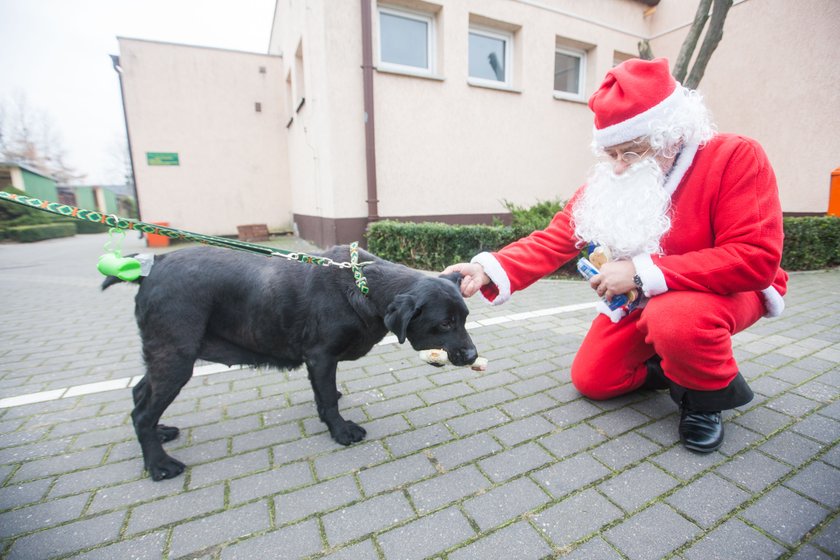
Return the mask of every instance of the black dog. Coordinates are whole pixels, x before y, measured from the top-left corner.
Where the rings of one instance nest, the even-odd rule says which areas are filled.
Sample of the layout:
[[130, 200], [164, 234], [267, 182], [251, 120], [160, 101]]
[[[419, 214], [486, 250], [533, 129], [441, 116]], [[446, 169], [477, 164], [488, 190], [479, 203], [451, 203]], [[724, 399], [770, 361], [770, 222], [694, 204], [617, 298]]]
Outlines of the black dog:
[[[458, 288], [459, 274], [433, 277], [360, 251], [360, 261], [373, 261], [363, 268], [370, 291], [366, 297], [355, 284], [352, 271], [331, 266], [319, 266], [224, 249], [196, 247], [156, 256], [149, 276], [139, 279], [135, 313], [141, 336], [146, 374], [133, 390], [134, 404], [132, 419], [143, 454], [145, 467], [153, 480], [175, 477], [184, 471], [184, 464], [166, 454], [161, 444], [178, 436], [178, 428], [157, 424], [163, 413], [190, 379], [196, 359], [227, 364], [267, 365], [289, 370], [306, 364], [320, 420], [326, 423], [333, 438], [344, 446], [363, 440], [366, 430], [339, 415], [336, 381], [337, 362], [362, 358], [389, 330], [418, 350], [443, 348], [454, 365], [470, 365], [478, 354], [464, 326], [468, 310]], [[336, 247], [320, 255], [338, 262], [349, 262], [349, 248]], [[110, 276], [102, 283], [102, 289], [121, 281]]]

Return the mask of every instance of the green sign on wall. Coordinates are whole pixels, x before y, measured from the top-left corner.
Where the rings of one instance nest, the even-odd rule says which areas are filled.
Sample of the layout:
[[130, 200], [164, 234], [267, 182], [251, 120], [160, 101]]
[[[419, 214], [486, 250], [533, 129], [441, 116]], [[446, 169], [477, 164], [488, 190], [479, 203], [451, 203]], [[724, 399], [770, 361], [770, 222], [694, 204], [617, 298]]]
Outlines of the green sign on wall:
[[169, 166], [179, 166], [179, 158], [178, 153], [148, 152], [146, 152], [148, 165]]

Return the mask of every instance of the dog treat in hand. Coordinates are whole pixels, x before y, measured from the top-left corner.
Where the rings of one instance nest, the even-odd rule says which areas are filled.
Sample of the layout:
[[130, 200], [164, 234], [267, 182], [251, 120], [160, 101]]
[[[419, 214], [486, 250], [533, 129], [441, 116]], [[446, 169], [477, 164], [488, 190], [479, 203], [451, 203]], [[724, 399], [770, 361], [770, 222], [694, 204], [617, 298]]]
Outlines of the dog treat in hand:
[[477, 357], [473, 364], [471, 365], [471, 369], [475, 371], [487, 371], [488, 359], [483, 357]]
[[419, 352], [419, 357], [423, 360], [431, 364], [445, 365], [449, 363], [448, 354], [444, 349], [429, 349], [427, 350], [423, 350]]

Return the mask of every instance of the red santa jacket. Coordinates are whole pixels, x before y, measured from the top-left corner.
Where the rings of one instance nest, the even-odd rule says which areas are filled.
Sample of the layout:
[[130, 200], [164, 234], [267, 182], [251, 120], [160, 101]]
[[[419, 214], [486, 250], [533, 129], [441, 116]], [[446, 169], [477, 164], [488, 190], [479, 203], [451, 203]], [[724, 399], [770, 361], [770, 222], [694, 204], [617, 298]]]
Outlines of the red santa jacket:
[[[775, 176], [764, 151], [756, 141], [738, 135], [718, 134], [703, 147], [687, 146], [678, 157], [665, 185], [672, 197], [671, 228], [661, 240], [662, 255], [638, 255], [633, 261], [645, 287], [645, 294], [652, 297], [670, 290], [688, 290], [725, 294], [747, 291], [757, 291], [763, 294], [767, 316], [776, 316], [782, 313], [788, 275], [780, 267], [783, 244], [782, 215]], [[493, 282], [481, 290], [484, 297], [495, 304], [504, 303], [513, 292], [523, 289], [554, 271], [579, 253], [571, 222], [572, 210], [584, 187], [580, 188], [547, 227], [513, 243], [496, 252], [477, 255], [473, 260], [482, 264]]]

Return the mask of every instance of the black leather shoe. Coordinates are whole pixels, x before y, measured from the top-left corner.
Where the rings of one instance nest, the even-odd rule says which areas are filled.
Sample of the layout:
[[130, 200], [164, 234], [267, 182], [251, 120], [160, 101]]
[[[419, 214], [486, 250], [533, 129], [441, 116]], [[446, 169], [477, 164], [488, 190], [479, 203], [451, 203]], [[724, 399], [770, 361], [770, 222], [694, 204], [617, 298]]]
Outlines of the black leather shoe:
[[685, 447], [690, 450], [701, 453], [710, 453], [720, 448], [724, 439], [724, 432], [721, 411], [707, 412], [692, 411], [683, 407], [679, 427], [679, 435]]

